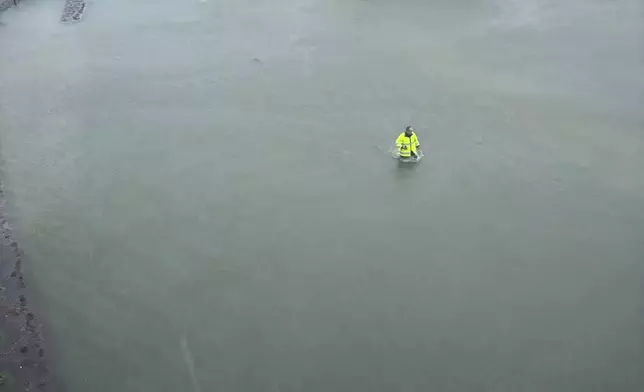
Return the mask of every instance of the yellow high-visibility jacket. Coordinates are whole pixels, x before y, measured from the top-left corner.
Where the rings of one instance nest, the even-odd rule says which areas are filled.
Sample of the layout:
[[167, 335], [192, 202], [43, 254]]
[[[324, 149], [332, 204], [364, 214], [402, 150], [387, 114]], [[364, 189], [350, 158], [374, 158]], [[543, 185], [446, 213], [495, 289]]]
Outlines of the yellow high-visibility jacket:
[[405, 158], [406, 157], [410, 157], [412, 152], [414, 152], [414, 154], [418, 154], [417, 149], [420, 145], [420, 144], [416, 135], [413, 131], [411, 136], [406, 136], [405, 131], [399, 135], [396, 141], [396, 147], [397, 147], [401, 157]]

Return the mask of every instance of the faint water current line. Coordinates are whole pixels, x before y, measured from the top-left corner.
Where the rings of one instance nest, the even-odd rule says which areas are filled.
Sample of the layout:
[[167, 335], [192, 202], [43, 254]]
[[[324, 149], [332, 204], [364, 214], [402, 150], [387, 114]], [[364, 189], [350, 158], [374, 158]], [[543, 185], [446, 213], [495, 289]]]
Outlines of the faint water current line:
[[202, 390], [198, 381], [196, 375], [193, 358], [188, 346], [186, 335], [182, 335], [180, 338], [180, 342], [182, 354], [192, 381], [194, 392], [201, 392]]

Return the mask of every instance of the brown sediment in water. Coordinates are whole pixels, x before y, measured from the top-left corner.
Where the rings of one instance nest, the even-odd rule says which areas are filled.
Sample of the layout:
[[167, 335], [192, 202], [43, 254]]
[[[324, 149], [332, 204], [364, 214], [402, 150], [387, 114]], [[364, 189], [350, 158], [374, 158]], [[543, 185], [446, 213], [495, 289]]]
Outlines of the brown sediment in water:
[[54, 381], [49, 368], [48, 349], [43, 337], [43, 323], [32, 310], [29, 300], [28, 286], [23, 275], [23, 253], [18, 244], [13, 238], [11, 228], [7, 219], [5, 196], [0, 182], [0, 335], [0, 391], [42, 391], [52, 392], [62, 390]]

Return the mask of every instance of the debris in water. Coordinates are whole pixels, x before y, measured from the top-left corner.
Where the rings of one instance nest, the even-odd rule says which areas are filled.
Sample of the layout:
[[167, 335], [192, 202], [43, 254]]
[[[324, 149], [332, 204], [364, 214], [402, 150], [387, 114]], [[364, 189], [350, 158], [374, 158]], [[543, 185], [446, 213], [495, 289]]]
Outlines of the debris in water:
[[85, 0], [66, 0], [65, 6], [60, 21], [63, 23], [67, 23], [79, 21], [82, 17], [86, 6]]

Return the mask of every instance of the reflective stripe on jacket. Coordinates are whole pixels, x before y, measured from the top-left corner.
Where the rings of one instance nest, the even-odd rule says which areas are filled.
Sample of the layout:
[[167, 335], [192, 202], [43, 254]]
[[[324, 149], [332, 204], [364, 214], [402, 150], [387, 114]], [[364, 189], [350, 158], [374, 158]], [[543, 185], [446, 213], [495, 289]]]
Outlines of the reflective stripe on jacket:
[[396, 147], [397, 147], [401, 157], [410, 157], [412, 152], [417, 153], [417, 147], [420, 146], [418, 139], [415, 133], [408, 137], [403, 131], [396, 141]]

